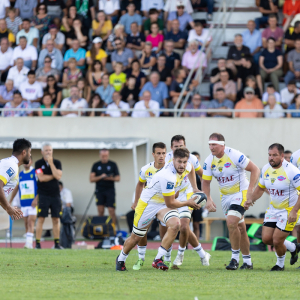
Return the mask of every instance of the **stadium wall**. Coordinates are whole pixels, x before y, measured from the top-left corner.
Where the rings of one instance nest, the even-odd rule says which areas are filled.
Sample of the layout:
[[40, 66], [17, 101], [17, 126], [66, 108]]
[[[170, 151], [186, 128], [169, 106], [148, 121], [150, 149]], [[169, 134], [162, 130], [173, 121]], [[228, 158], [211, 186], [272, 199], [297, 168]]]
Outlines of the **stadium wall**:
[[[0, 118], [1, 137], [44, 138], [46, 142], [48, 138], [119, 138], [138, 137], [149, 138], [151, 144], [160, 141], [166, 143], [170, 152], [170, 138], [177, 133], [186, 136], [187, 146], [190, 151], [198, 151], [201, 155], [201, 166], [209, 154], [208, 137], [213, 132], [220, 132], [225, 136], [226, 144], [241, 151], [261, 168], [267, 161], [267, 149], [270, 144], [276, 142], [282, 143], [286, 148], [294, 151], [300, 148], [299, 135], [299, 121], [295, 119], [233, 119], [211, 118], [157, 118], [153, 119], [109, 118], [44, 118]], [[62, 180], [65, 186], [72, 191], [75, 204], [76, 214], [82, 214], [94, 190], [94, 185], [89, 182], [89, 175], [92, 164], [98, 160], [98, 150], [55, 150], [54, 157], [62, 161], [63, 169], [63, 175]], [[110, 159], [118, 163], [121, 176], [121, 183], [116, 183], [117, 197], [117, 214], [125, 214], [130, 208], [135, 184], [133, 169], [132, 154], [131, 150], [112, 150]], [[257, 216], [264, 211], [268, 204], [268, 196], [263, 199], [247, 213]], [[215, 180], [213, 180], [212, 189], [212, 196], [218, 206], [218, 211], [213, 216], [222, 217], [218, 188]], [[145, 164], [146, 146], [140, 146], [137, 151], [139, 168]], [[0, 158], [9, 156], [12, 151], [0, 149]], [[41, 158], [40, 150], [33, 150], [33, 157], [34, 161]], [[96, 206], [92, 205], [89, 212], [96, 214]]]

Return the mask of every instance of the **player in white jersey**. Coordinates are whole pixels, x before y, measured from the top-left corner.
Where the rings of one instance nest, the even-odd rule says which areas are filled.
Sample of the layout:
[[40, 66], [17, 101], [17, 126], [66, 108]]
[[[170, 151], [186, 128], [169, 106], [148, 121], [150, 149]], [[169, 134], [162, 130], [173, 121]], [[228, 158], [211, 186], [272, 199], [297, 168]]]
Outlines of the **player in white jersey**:
[[[222, 209], [226, 219], [232, 251], [231, 261], [226, 268], [228, 270], [236, 270], [239, 266], [239, 255], [241, 250], [243, 258], [243, 264], [240, 269], [253, 269], [253, 265], [251, 261], [250, 248], [250, 244], [244, 220], [244, 213], [245, 211], [244, 204], [251, 195], [259, 177], [260, 172], [259, 168], [242, 153], [234, 149], [225, 146], [225, 140], [224, 136], [218, 133], [212, 133], [209, 138], [209, 146], [211, 153], [206, 159], [203, 166], [202, 188], [208, 199], [206, 208], [210, 211], [215, 211], [216, 207], [210, 196], [210, 184], [213, 176], [217, 179], [219, 186]], [[250, 183], [247, 178], [245, 170], [251, 172]]]
[[[178, 266], [182, 265], [184, 257], [184, 252], [186, 248], [187, 242], [189, 242], [197, 253], [199, 254], [201, 261], [204, 266], [209, 266], [210, 254], [204, 251], [195, 234], [191, 231], [190, 226], [191, 215], [193, 210], [186, 206], [178, 209], [180, 217], [180, 231], [178, 252], [176, 257], [173, 263], [174, 267], [172, 268], [178, 268]], [[185, 201], [191, 198], [192, 194], [198, 190], [196, 182], [196, 175], [192, 180], [192, 184], [186, 176], [184, 179], [182, 189], [180, 190], [178, 200], [181, 201]], [[173, 153], [176, 149], [186, 147], [185, 137], [181, 135], [174, 135], [171, 140], [171, 147], [172, 151], [167, 154], [165, 162], [168, 163], [173, 160]], [[196, 173], [202, 178], [203, 171], [196, 156], [191, 153], [188, 160], [194, 168]], [[172, 248], [167, 251], [171, 252]]]
[[24, 164], [28, 164], [31, 156], [31, 144], [28, 140], [24, 139], [16, 139], [13, 144], [13, 149], [12, 156], [4, 159], [0, 160], [0, 205], [4, 208], [14, 221], [23, 217], [22, 211], [17, 208], [12, 207], [7, 200], [7, 197], [11, 194], [18, 182], [18, 174], [19, 166]]
[[[149, 185], [151, 181], [153, 176], [160, 170], [164, 167], [165, 163], [166, 151], [166, 144], [159, 142], [152, 145], [152, 154], [154, 161], [142, 167], [139, 176], [139, 180], [136, 187], [135, 196], [135, 201], [131, 207], [134, 211], [139, 200], [144, 187]], [[147, 245], [147, 233], [139, 242], [137, 246], [139, 259], [133, 266], [133, 270], [140, 270], [144, 264]], [[170, 268], [170, 260], [166, 261], [166, 256], [165, 258], [165, 264]]]
[[268, 157], [269, 163], [262, 168], [260, 179], [258, 185], [252, 195], [250, 196], [245, 204], [246, 210], [252, 205], [263, 195], [265, 188], [270, 192], [271, 202], [266, 212], [262, 232], [262, 240], [265, 244], [274, 245], [277, 258], [277, 263], [270, 271], [283, 271], [285, 258], [287, 248], [292, 254], [290, 263], [293, 264], [297, 261], [300, 248], [299, 244], [296, 245], [286, 239], [293, 229], [300, 215], [300, 195], [297, 194], [300, 189], [300, 171], [296, 167], [284, 160], [284, 148], [281, 144], [275, 143], [270, 146], [268, 150]]
[[175, 193], [181, 189], [184, 177], [187, 175], [192, 179], [194, 169], [188, 161], [190, 152], [185, 148], [175, 150], [173, 161], [165, 166], [165, 167], [154, 175], [149, 185], [143, 190], [135, 210], [133, 229], [131, 236], [127, 239], [121, 252], [116, 261], [116, 271], [126, 271], [125, 262], [129, 253], [138, 243], [147, 232], [147, 230], [153, 219], [156, 217], [167, 226], [167, 231], [162, 241], [152, 265], [156, 269], [166, 270], [169, 268], [163, 262], [162, 257], [166, 255], [168, 249], [169, 249], [177, 235], [180, 227], [179, 215], [177, 209], [184, 206], [188, 206], [198, 210], [201, 207], [194, 202], [194, 198], [184, 202], [181, 202], [175, 199]]

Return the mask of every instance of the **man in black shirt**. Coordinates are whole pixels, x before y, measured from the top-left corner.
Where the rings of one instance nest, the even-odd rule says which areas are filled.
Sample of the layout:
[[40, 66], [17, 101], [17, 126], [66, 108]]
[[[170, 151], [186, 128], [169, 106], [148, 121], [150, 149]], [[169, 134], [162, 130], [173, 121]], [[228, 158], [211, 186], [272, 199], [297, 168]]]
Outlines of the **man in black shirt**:
[[168, 87], [171, 85], [172, 80], [172, 76], [171, 71], [166, 65], [166, 55], [163, 53], [162, 53], [158, 56], [157, 63], [152, 69], [152, 71], [157, 71], [160, 75], [160, 81], [164, 82]]
[[95, 192], [96, 198], [96, 203], [98, 210], [99, 216], [103, 216], [105, 207], [107, 207], [111, 218], [114, 224], [118, 224], [117, 223], [115, 212], [115, 191], [114, 182], [120, 181], [120, 177], [117, 165], [116, 163], [109, 160], [109, 151], [103, 148], [100, 152], [100, 161], [95, 163], [92, 168], [90, 175], [90, 182], [96, 182], [96, 188]]
[[60, 221], [61, 211], [62, 207], [61, 202], [59, 186], [59, 181], [62, 175], [62, 168], [60, 160], [53, 159], [53, 150], [51, 145], [47, 143], [43, 145], [42, 150], [42, 154], [43, 158], [35, 163], [35, 168], [38, 179], [37, 185], [38, 191], [38, 216], [37, 214], [38, 219], [36, 229], [36, 249], [41, 249], [40, 242], [43, 226], [44, 221], [48, 214], [49, 209], [51, 209], [51, 214], [53, 225], [53, 232], [55, 244], [54, 249], [62, 249], [59, 243], [60, 229]]
[[292, 28], [287, 29], [286, 34], [285, 32], [284, 42], [286, 46], [286, 52], [284, 53], [287, 53], [292, 50], [295, 49], [295, 41], [298, 39], [300, 39], [300, 21], [296, 21], [294, 25], [294, 29]]
[[267, 24], [269, 15], [272, 14], [277, 14], [278, 12], [278, 0], [260, 0], [259, 7], [259, 11], [262, 13], [262, 17], [258, 18], [255, 19], [256, 29], [259, 30], [260, 26], [260, 25], [264, 25]]

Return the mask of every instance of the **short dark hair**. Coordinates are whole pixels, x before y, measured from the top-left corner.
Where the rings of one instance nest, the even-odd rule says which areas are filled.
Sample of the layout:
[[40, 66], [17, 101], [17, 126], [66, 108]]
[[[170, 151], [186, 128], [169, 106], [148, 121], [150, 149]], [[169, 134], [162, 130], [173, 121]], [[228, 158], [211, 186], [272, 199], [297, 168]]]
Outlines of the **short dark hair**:
[[275, 86], [271, 83], [267, 85], [267, 88], [271, 88], [275, 89]]
[[45, 13], [47, 13], [48, 12], [47, 7], [47, 5], [43, 2], [42, 2], [38, 4], [36, 8], [36, 12], [38, 12], [41, 5], [42, 7], [42, 5], [45, 6]]
[[300, 25], [300, 21], [296, 21], [294, 25], [294, 28], [298, 27]]
[[27, 42], [27, 40], [26, 36], [22, 36], [18, 39], [20, 40], [21, 39], [25, 39]]
[[185, 143], [185, 137], [182, 135], [176, 135], [172, 137], [171, 142], [171, 147], [174, 141], [180, 142], [178, 141], [182, 140], [184, 141], [184, 145]]
[[15, 90], [13, 93], [14, 96], [16, 94], [21, 95], [21, 92], [19, 90]]
[[224, 141], [225, 143], [225, 139], [223, 135], [219, 133], [212, 133], [209, 137], [209, 139], [214, 138], [215, 138], [219, 141]]
[[156, 142], [158, 143], [154, 143], [152, 147], [152, 153], [155, 153], [155, 149], [157, 148], [166, 149], [166, 145], [162, 142]]
[[194, 156], [198, 155], [197, 156], [201, 157], [199, 153], [200, 152], [194, 151], [190, 154], [196, 155]]
[[268, 19], [273, 18], [274, 18], [278, 19], [276, 14], [272, 13], [271, 13], [268, 18]]
[[190, 154], [189, 150], [186, 148], [177, 148], [174, 152], [173, 157], [176, 158], [187, 158], [185, 157], [189, 158]]
[[199, 21], [196, 21], [194, 26], [197, 27], [199, 26], [204, 27], [203, 23]]
[[151, 8], [149, 11], [149, 15], [158, 14], [159, 14], [158, 10], [155, 8]]
[[223, 88], [218, 88], [217, 87], [216, 92], [220, 92], [221, 91], [225, 93], [225, 89]]
[[23, 22], [27, 22], [31, 23], [31, 22], [28, 18], [24, 18], [23, 21]]
[[27, 149], [31, 148], [31, 142], [23, 138], [22, 139], [18, 139], [14, 141], [13, 145], [13, 149], [12, 153], [17, 155], [21, 154], [23, 150], [29, 150]]
[[285, 149], [284, 154], [292, 154], [292, 151], [288, 150], [286, 150]]
[[277, 41], [272, 37], [269, 37], [267, 40], [267, 43], [270, 39], [271, 40], [275, 42]]
[[296, 81], [294, 80], [290, 80], [287, 85], [296, 85]]
[[268, 149], [269, 150], [273, 150], [271, 149], [276, 148], [280, 154], [284, 153], [284, 149], [283, 145], [282, 145], [278, 143], [273, 143], [275, 144], [270, 145]]
[[252, 55], [250, 54], [246, 54], [243, 58], [247, 61], [253, 62], [252, 61]]
[[57, 183], [63, 187], [63, 182], [61, 181], [57, 181], [59, 182]]
[[31, 70], [27, 73], [27, 76], [31, 75], [35, 75], [35, 71]]

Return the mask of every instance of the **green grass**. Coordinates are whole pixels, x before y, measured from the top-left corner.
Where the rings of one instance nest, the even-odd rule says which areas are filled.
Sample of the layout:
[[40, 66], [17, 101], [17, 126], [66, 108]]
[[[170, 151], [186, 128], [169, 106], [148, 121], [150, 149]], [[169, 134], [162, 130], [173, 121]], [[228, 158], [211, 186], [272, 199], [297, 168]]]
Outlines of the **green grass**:
[[[186, 251], [184, 262], [180, 269], [165, 272], [151, 268], [152, 260], [156, 254], [156, 250], [147, 250], [145, 266], [139, 271], [133, 271], [132, 267], [137, 259], [137, 251], [132, 251], [126, 262], [128, 272], [115, 272], [115, 259], [120, 251], [100, 250], [66, 250], [62, 251], [48, 250], [0, 249], [0, 299], [128, 299], [132, 300], [163, 299], [178, 299], [182, 300], [191, 299], [226, 299], [299, 299], [300, 273], [296, 268], [299, 264], [289, 266], [290, 253], [287, 253], [285, 272], [268, 272], [275, 263], [276, 259], [274, 252], [252, 252], [252, 260], [254, 264], [254, 271], [225, 271], [225, 266], [230, 260], [230, 252], [212, 252], [211, 266], [207, 267], [202, 266], [196, 252], [190, 250]], [[173, 251], [171, 259], [174, 259], [177, 251]]]

